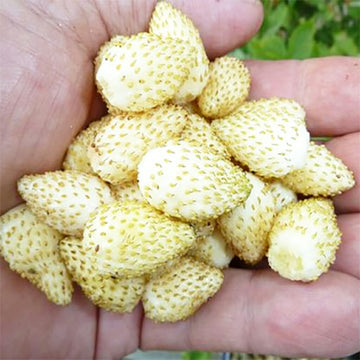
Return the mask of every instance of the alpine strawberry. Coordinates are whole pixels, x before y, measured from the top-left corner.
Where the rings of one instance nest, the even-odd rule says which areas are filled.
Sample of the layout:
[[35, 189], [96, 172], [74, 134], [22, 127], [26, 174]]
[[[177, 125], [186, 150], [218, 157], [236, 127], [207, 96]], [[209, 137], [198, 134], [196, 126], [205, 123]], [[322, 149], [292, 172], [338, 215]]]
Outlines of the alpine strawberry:
[[206, 85], [198, 99], [198, 104], [202, 114], [206, 117], [214, 119], [215, 118], [220, 118], [228, 115], [241, 105], [245, 101], [249, 94], [251, 80], [249, 71], [242, 61], [234, 57], [225, 56], [216, 59], [210, 65], [210, 76]]
[[6, 213], [0, 217], [0, 246], [1, 254], [8, 263], [11, 269], [19, 274], [43, 291], [49, 300], [59, 305], [65, 305], [71, 302], [73, 290], [72, 282], [62, 261], [58, 252], [58, 243], [64, 237], [60, 233], [40, 221], [25, 204], [21, 204]]
[[223, 280], [223, 275], [222, 271], [218, 269], [197, 261], [190, 257], [183, 257], [169, 267], [167, 272], [162, 271], [158, 274], [155, 274], [146, 285], [144, 294], [142, 300], [146, 317], [157, 322], [173, 322], [185, 319], [189, 317], [203, 304], [218, 291], [222, 284]]
[[101, 206], [97, 212], [92, 215], [86, 225], [84, 232], [84, 249], [96, 257], [97, 265], [101, 274], [105, 274], [122, 277], [135, 277], [154, 272], [159, 267], [171, 260], [186, 253], [195, 242], [196, 238], [194, 231], [191, 226], [180, 221], [173, 219], [153, 208], [145, 202], [131, 201], [123, 201]]
[[336, 157], [329, 151], [325, 145], [318, 145], [312, 142], [311, 141], [305, 162], [305, 164], [302, 168], [292, 171], [281, 179], [282, 182], [291, 189], [296, 192], [304, 195], [321, 196], [327, 197], [337, 195], [351, 188], [355, 185], [355, 182], [353, 174], [340, 159]]
[[151, 18], [149, 28], [149, 32], [157, 35], [164, 39], [168, 38], [179, 39], [193, 47], [193, 54], [195, 55], [194, 62], [186, 79], [174, 96], [174, 101], [181, 104], [192, 101], [200, 95], [207, 82], [209, 75], [209, 61], [206, 54], [199, 32], [190, 19], [180, 11], [167, 2], [163, 1], [157, 3]]
[[335, 259], [335, 253], [341, 241], [341, 234], [337, 224], [332, 201], [330, 199], [318, 198], [310, 198], [294, 203], [290, 203], [280, 211], [269, 234], [269, 240], [270, 246], [267, 255], [269, 264], [271, 268], [282, 276], [291, 280], [312, 281], [317, 279], [322, 273], [326, 272]]
[[125, 312], [131, 312], [140, 300], [145, 287], [145, 277], [138, 277], [129, 279], [123, 278], [117, 278], [109, 276], [103, 276], [99, 274], [95, 258], [85, 251], [81, 239], [71, 237], [67, 237], [60, 242], [60, 253], [65, 262], [66, 266], [74, 281], [78, 283], [87, 297], [96, 305], [109, 311], [124, 313]]
[[236, 110], [233, 114], [221, 119], [214, 120], [211, 125], [215, 132], [227, 147], [234, 158], [254, 172], [261, 176], [268, 178], [274, 177], [279, 178], [294, 170], [304, 166], [309, 142], [309, 134], [305, 126], [305, 113], [302, 107], [293, 100], [276, 98], [246, 102]]
[[195, 222], [215, 218], [237, 206], [247, 198], [251, 188], [243, 171], [221, 156], [208, 152], [202, 147], [192, 146], [185, 142], [179, 142], [150, 150], [142, 159], [138, 168], [138, 178], [140, 190], [147, 201], [156, 208], [170, 215], [188, 221]]
[[239, 205], [231, 211], [219, 217], [217, 220], [219, 228], [229, 245], [234, 251], [239, 258], [250, 264], [256, 264], [263, 258], [268, 248], [268, 235], [273, 223], [275, 215], [275, 201], [267, 185], [257, 177], [250, 173], [245, 174], [252, 186], [252, 189], [249, 196], [244, 203]]
[[24, 175], [18, 182], [18, 189], [20, 194], [30, 208], [39, 219], [60, 232], [68, 235], [81, 236], [82, 232], [91, 212], [101, 205], [107, 203], [114, 201], [109, 186], [95, 175], [88, 174], [73, 170], [66, 170], [64, 171], [56, 171], [33, 175]]
[[99, 64], [95, 76], [98, 89], [107, 103], [112, 107], [122, 111], [140, 112], [158, 106], [172, 99], [189, 74], [191, 68], [195, 62], [194, 48], [180, 39], [162, 38], [154, 34], [146, 33], [139, 33], [118, 44], [111, 44], [105, 51], [101, 52], [102, 58], [98, 60]]

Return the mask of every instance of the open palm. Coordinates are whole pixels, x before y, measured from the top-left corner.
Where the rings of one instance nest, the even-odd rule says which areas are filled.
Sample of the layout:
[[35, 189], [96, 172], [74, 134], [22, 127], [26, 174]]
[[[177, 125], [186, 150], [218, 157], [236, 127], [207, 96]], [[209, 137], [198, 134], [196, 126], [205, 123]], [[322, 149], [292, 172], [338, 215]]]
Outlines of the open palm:
[[[79, 291], [75, 292], [72, 304], [64, 308], [49, 303], [44, 295], [14, 273], [1, 260], [0, 358], [118, 358], [140, 346], [146, 349], [202, 349], [303, 355], [336, 356], [355, 352], [360, 346], [359, 310], [360, 289], [359, 190], [358, 186], [335, 200], [344, 241], [331, 271], [312, 284], [292, 283], [267, 270], [228, 270], [224, 285], [220, 292], [190, 320], [173, 324], [156, 324], [143, 318], [140, 305], [132, 314], [121, 315], [105, 312], [94, 307]], [[73, 136], [88, 122], [103, 114], [104, 108], [96, 93], [93, 83], [93, 59], [99, 46], [112, 35], [135, 33], [146, 29], [156, 0], [25, 1], [16, 0], [0, 4], [1, 51], [0, 144], [1, 213], [21, 202], [16, 193], [16, 181], [21, 175], [59, 168], [65, 151]], [[355, 171], [359, 183], [359, 156], [356, 150], [360, 142], [359, 127], [360, 112], [359, 108], [360, 60], [348, 58], [331, 58], [319, 60], [276, 62], [248, 62], [253, 78], [252, 97], [286, 96], [296, 98], [307, 110], [309, 128], [313, 135], [330, 135], [335, 137], [329, 144], [330, 149]], [[174, 4], [190, 16], [199, 28], [210, 57], [223, 54], [250, 38], [259, 27], [262, 15], [261, 7], [253, 0], [213, 0], [199, 3], [173, 0]]]

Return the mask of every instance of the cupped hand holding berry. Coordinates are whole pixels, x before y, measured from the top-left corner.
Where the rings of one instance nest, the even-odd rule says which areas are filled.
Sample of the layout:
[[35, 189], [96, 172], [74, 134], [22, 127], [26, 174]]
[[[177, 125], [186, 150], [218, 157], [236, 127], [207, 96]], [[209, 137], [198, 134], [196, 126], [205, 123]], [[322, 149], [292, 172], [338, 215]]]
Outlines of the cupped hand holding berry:
[[[188, 321], [172, 324], [155, 324], [149, 320], [143, 320], [139, 306], [132, 314], [117, 315], [96, 309], [77, 291], [72, 304], [62, 309], [48, 302], [44, 296], [8, 270], [2, 261], [1, 288], [1, 357], [53, 357], [62, 358], [119, 357], [134, 350], [139, 346], [145, 349], [201, 349], [283, 354], [290, 356], [342, 356], [358, 349], [359, 271], [358, 267], [359, 249], [358, 229], [359, 217], [358, 186], [335, 199], [343, 242], [332, 270], [313, 284], [292, 283], [267, 270], [228, 270], [221, 292]], [[103, 108], [95, 93], [92, 61], [99, 46], [112, 35], [138, 32], [146, 28], [154, 5], [153, 1], [65, 3], [19, 2], [2, 5], [4, 34], [3, 40], [2, 67], [8, 70], [2, 80], [1, 207], [3, 212], [18, 203], [15, 182], [21, 175], [59, 168], [65, 151], [72, 138], [87, 122], [101, 116]], [[294, 98], [306, 109], [308, 126], [313, 136], [325, 135], [335, 137], [326, 145], [351, 168], [357, 178], [359, 171], [359, 157], [355, 150], [359, 143], [359, 59], [329, 58], [316, 60], [271, 62], [251, 61], [247, 63], [253, 79], [251, 96], [255, 98], [277, 96]], [[258, 28], [261, 18], [261, 7], [254, 1], [230, 1], [206, 2], [206, 9], [195, 5], [173, 2], [191, 17], [199, 28], [209, 56], [220, 55], [248, 39]]]

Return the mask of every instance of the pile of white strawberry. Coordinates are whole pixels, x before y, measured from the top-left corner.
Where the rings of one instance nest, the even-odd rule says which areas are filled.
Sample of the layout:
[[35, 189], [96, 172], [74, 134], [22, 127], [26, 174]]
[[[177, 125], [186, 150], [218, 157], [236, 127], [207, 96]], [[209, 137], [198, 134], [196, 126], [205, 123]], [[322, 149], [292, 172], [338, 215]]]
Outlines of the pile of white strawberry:
[[[334, 260], [341, 236], [337, 224], [331, 197], [355, 186], [352, 172], [323, 146], [311, 142], [305, 123], [305, 111], [294, 100], [276, 98], [247, 101], [250, 87], [250, 74], [242, 61], [229, 57], [221, 57], [210, 63], [197, 30], [189, 19], [166, 2], [158, 2], [151, 19], [149, 32], [130, 36], [117, 36], [102, 46], [95, 61], [96, 84], [108, 106], [109, 114], [82, 131], [69, 146], [64, 162], [64, 170], [24, 176], [18, 181], [18, 189], [26, 204], [19, 205], [1, 217], [0, 244], [2, 254], [12, 269], [44, 291], [49, 300], [64, 305], [70, 303], [74, 280], [94, 304], [112, 311], [129, 312], [142, 300], [146, 316], [157, 321], [175, 321], [187, 318], [220, 289], [223, 279], [222, 269], [227, 267], [235, 255], [250, 264], [257, 264], [266, 254], [270, 267], [290, 280], [313, 281], [326, 271]], [[297, 201], [297, 193], [304, 199]]]

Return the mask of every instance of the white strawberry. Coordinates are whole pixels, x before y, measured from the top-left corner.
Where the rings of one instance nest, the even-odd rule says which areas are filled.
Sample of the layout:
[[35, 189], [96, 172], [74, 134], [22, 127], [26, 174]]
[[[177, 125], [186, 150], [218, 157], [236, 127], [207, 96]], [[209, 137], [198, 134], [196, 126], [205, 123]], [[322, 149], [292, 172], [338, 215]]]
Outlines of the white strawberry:
[[309, 134], [305, 126], [305, 113], [302, 107], [293, 100], [277, 98], [273, 98], [247, 102], [238, 108], [233, 114], [221, 119], [214, 120], [211, 125], [215, 132], [227, 147], [234, 158], [254, 172], [261, 176], [268, 178], [279, 178], [294, 170], [304, 166], [309, 142]]
[[202, 115], [213, 119], [223, 117], [231, 113], [243, 103], [247, 98], [249, 94], [251, 80], [249, 71], [242, 61], [234, 57], [225, 56], [216, 59], [210, 65], [210, 76], [206, 85], [198, 99], [198, 104]]
[[218, 268], [224, 268], [228, 267], [230, 263], [234, 256], [234, 254], [230, 247], [227, 244], [224, 238], [219, 230], [215, 229], [212, 234], [204, 236], [198, 237], [198, 238], [193, 248], [191, 248], [187, 255], [193, 257], [197, 260]]
[[297, 202], [289, 204], [280, 211], [269, 234], [269, 240], [270, 246], [267, 254], [269, 265], [282, 276], [291, 280], [311, 281], [317, 279], [322, 273], [326, 272], [335, 259], [335, 253], [341, 241], [341, 234], [337, 224], [333, 205], [331, 200], [322, 198], [311, 198]]
[[138, 178], [140, 190], [147, 201], [156, 208], [163, 211], [172, 216], [178, 217], [187, 221], [195, 222], [215, 218], [224, 213], [229, 211], [247, 198], [251, 187], [243, 171], [221, 156], [205, 151], [203, 147], [196, 147], [184, 142], [174, 144], [170, 143], [166, 146], [150, 150], [143, 158], [138, 167]]
[[191, 226], [180, 221], [173, 219], [153, 208], [145, 202], [131, 201], [124, 201], [102, 206], [98, 211], [92, 215], [86, 225], [84, 233], [84, 249], [96, 257], [98, 268], [101, 273], [117, 276], [132, 277], [139, 276], [153, 272], [168, 261], [186, 253], [195, 242], [196, 238], [194, 231]]
[[275, 208], [276, 212], [279, 212], [283, 207], [292, 202], [296, 202], [297, 201], [297, 197], [296, 193], [283, 184], [279, 181], [273, 181], [268, 184], [268, 187], [274, 198], [275, 202]]
[[87, 128], [83, 130], [77, 135], [69, 146], [65, 157], [63, 163], [63, 168], [66, 170], [76, 170], [92, 174], [95, 174], [90, 164], [90, 161], [87, 154], [88, 148], [93, 142], [96, 135], [99, 130], [106, 122], [110, 120], [111, 116], [108, 115], [101, 118], [100, 120], [91, 122]]
[[65, 262], [66, 266], [72, 277], [81, 287], [84, 293], [94, 304], [107, 310], [122, 313], [127, 312], [131, 312], [140, 300], [145, 287], [145, 277], [139, 277], [127, 279], [125, 278], [117, 278], [109, 276], [103, 276], [98, 273], [96, 259], [84, 250], [82, 240], [77, 238], [67, 237], [60, 242], [60, 253]]
[[137, 180], [134, 180], [129, 182], [123, 183], [116, 185], [110, 185], [110, 187], [114, 196], [116, 200], [121, 201], [133, 200], [138, 201], [144, 201], [144, 199], [141, 193], [138, 185]]
[[186, 79], [177, 92], [174, 99], [178, 103], [185, 103], [193, 100], [200, 95], [209, 77], [209, 62], [198, 30], [187, 16], [167, 2], [163, 1], [157, 3], [152, 15], [149, 26], [149, 32], [157, 35], [164, 39], [169, 38], [179, 39], [187, 43], [188, 45], [193, 47], [193, 53], [195, 56], [194, 63]]
[[250, 173], [245, 174], [252, 185], [252, 189], [249, 196], [243, 204], [241, 204], [228, 213], [221, 216], [217, 220], [219, 228], [229, 245], [234, 251], [237, 256], [246, 262], [252, 264], [258, 263], [264, 256], [268, 248], [268, 235], [273, 223], [275, 215], [275, 201], [267, 185], [257, 177]]
[[29, 209], [24, 203], [12, 209], [0, 217], [0, 250], [3, 257], [8, 262], [11, 269], [19, 274], [43, 291], [49, 300], [60, 305], [65, 305], [71, 302], [73, 289], [71, 281], [66, 269], [60, 258], [58, 251], [58, 243], [63, 237], [60, 233], [40, 221]]
[[101, 178], [113, 184], [118, 184], [135, 180], [137, 175], [137, 167], [141, 159], [149, 149], [163, 145], [170, 139], [179, 135], [185, 126], [187, 119], [187, 112], [178, 106], [174, 105], [163, 105], [143, 113], [135, 113], [124, 116], [115, 116], [103, 126], [97, 134], [93, 143], [88, 149], [88, 154], [92, 168]]
[[173, 98], [175, 94], [187, 77], [195, 61], [194, 48], [188, 44], [178, 39], [162, 38], [154, 34], [146, 33], [141, 33], [132, 36], [122, 43], [108, 47], [105, 51], [101, 52], [102, 58], [98, 60], [99, 64], [95, 75], [97, 87], [109, 105], [122, 111], [128, 111], [137, 112], [146, 110], [162, 104]]
[[81, 236], [84, 226], [88, 219], [91, 212], [101, 205], [114, 201], [109, 187], [100, 179], [97, 176], [72, 170], [66, 170], [64, 171], [56, 171], [33, 175], [24, 175], [18, 182], [18, 189], [20, 194], [37, 217], [50, 226], [65, 234], [77, 236]]
[[193, 315], [193, 313], [219, 290], [223, 281], [223, 275], [222, 271], [218, 269], [197, 261], [190, 257], [183, 257], [169, 267], [164, 271], [154, 275], [147, 284], [145, 290], [143, 297], [143, 304], [146, 317], [157, 322], [173, 322], [185, 319]]
[[336, 157], [329, 151], [325, 145], [318, 145], [312, 142], [311, 141], [304, 166], [300, 169], [294, 170], [281, 179], [284, 184], [294, 191], [306, 195], [319, 196], [334, 196], [348, 190], [354, 186], [355, 182], [353, 174], [340, 159]]
[[98, 51], [97, 55], [94, 61], [95, 69], [95, 74], [96, 74], [101, 63], [104, 57], [109, 50], [113, 47], [117, 47], [121, 48], [125, 43], [125, 42], [129, 40], [129, 36], [121, 35], [115, 35], [108, 41], [101, 45], [101, 46]]
[[203, 146], [206, 150], [222, 156], [225, 158], [230, 158], [230, 154], [226, 147], [216, 135], [212, 129], [209, 123], [202, 117], [196, 114], [188, 114], [188, 120], [184, 129], [181, 135], [181, 139], [195, 146]]

